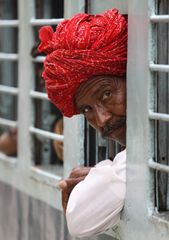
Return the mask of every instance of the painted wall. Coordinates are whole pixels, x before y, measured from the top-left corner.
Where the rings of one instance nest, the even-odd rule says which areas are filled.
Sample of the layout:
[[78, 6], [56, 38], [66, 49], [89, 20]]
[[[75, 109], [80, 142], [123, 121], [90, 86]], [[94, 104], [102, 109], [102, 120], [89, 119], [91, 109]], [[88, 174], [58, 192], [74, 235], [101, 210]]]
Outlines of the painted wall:
[[[3, 240], [73, 240], [69, 235], [64, 219], [64, 217], [62, 213], [54, 208], [43, 202], [30, 197], [27, 195], [0, 181], [0, 239]], [[113, 240], [113, 238], [107, 235], [103, 235], [98, 237], [89, 238], [87, 239], [94, 240]]]
[[7, 240], [66, 240], [70, 239], [67, 233], [67, 230], [65, 226], [63, 216], [61, 212], [38, 200], [36, 200], [28, 196], [27, 195], [16, 190], [12, 187], [1, 182], [0, 183], [0, 239]]

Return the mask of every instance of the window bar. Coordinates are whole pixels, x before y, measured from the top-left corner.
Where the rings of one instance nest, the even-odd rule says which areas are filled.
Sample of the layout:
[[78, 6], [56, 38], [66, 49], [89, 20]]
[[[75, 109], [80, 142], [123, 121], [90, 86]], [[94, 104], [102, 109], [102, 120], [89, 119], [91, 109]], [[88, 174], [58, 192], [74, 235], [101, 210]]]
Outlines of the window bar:
[[156, 71], [169, 72], [169, 65], [159, 64], [150, 63], [149, 67], [151, 71]]
[[45, 93], [40, 92], [32, 90], [30, 92], [30, 96], [33, 98], [45, 100], [49, 100], [47, 94]]
[[95, 147], [95, 163], [96, 165], [99, 161], [99, 135], [96, 131], [95, 135], [96, 133], [95, 140], [96, 138], [95, 142], [96, 140]]
[[2, 118], [0, 118], [0, 125], [11, 127], [17, 127], [17, 122], [15, 121], [10, 120]]
[[53, 133], [43, 130], [36, 128], [31, 126], [29, 129], [29, 131], [33, 134], [38, 135], [36, 136], [40, 136], [44, 138], [48, 138], [53, 140], [57, 140], [58, 141], [63, 142], [64, 138], [64, 135], [57, 134]]
[[45, 57], [43, 56], [37, 56], [39, 57], [32, 58], [32, 62], [39, 63], [43, 63], [45, 59]]
[[0, 27], [18, 27], [19, 25], [19, 20], [0, 20]]
[[5, 61], [3, 60], [13, 61], [17, 61], [18, 59], [18, 54], [10, 53], [0, 53], [0, 60], [1, 60]]
[[154, 15], [150, 16], [150, 18], [151, 22], [156, 23], [165, 23], [169, 22], [169, 15]]
[[2, 93], [6, 93], [14, 95], [17, 95], [19, 90], [18, 89], [18, 88], [6, 86], [0, 85], [0, 92]]
[[[167, 132], [165, 133], [166, 129], [164, 128], [165, 124], [158, 121], [169, 121], [169, 115], [160, 112], [167, 112], [166, 103], [167, 105], [167, 100], [165, 94], [167, 95], [167, 87], [168, 83], [167, 74], [163, 74], [169, 72], [168, 58], [166, 49], [165, 51], [164, 44], [167, 50], [168, 48], [168, 40], [167, 38], [168, 32], [166, 23], [169, 23], [169, 15], [152, 15], [150, 18], [151, 23], [153, 24], [156, 23], [155, 27], [152, 25], [153, 33], [156, 39], [155, 43], [156, 47], [153, 45], [151, 50], [153, 50], [156, 57], [156, 62], [161, 63], [166, 63], [164, 64], [155, 64], [151, 61], [149, 66], [151, 71], [158, 71], [157, 75], [154, 75], [155, 85], [155, 105], [156, 113], [149, 109], [149, 119], [156, 120], [154, 127], [155, 132], [154, 145], [154, 153], [155, 157], [149, 160], [149, 167], [155, 170], [154, 173], [154, 186], [155, 190], [154, 195], [154, 207], [160, 211], [164, 212], [168, 209], [167, 205], [168, 177], [169, 169], [167, 157]], [[163, 14], [166, 10], [168, 4], [167, 1], [157, 1], [156, 5], [157, 9], [156, 10], [158, 14]], [[162, 139], [166, 139], [162, 143], [161, 142]], [[164, 101], [162, 100], [164, 97]], [[164, 23], [166, 24], [159, 24]]]
[[85, 0], [85, 13], [91, 13], [91, 4], [90, 0]]
[[149, 167], [156, 170], [164, 172], [169, 173], [169, 166], [155, 162], [153, 159], [150, 159], [148, 163]]
[[59, 189], [59, 182], [62, 178], [60, 176], [56, 175], [53, 174], [45, 171], [33, 166], [30, 167], [31, 173], [31, 178], [32, 178], [41, 182], [45, 182], [47, 185], [52, 186]]
[[33, 19], [33, 17], [30, 21], [30, 22], [32, 26], [36, 26], [51, 25], [56, 25], [60, 23], [60, 22], [64, 20], [63, 18], [53, 19]]
[[155, 120], [167, 121], [168, 123], [169, 119], [169, 114], [157, 113], [150, 110], [149, 111], [149, 118]]

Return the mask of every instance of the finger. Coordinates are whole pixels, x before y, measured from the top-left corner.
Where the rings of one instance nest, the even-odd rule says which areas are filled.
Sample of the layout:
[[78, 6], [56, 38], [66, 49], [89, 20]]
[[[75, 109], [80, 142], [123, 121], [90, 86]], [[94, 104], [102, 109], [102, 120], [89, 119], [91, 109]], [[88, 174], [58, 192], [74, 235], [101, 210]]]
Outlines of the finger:
[[75, 178], [70, 178], [65, 180], [66, 184], [65, 186], [67, 187], [62, 188], [62, 190], [68, 192], [69, 194], [72, 190], [77, 184], [85, 179], [85, 176], [81, 176], [83, 177]]
[[61, 180], [59, 183], [59, 188], [62, 189], [66, 188], [67, 186], [67, 184], [65, 180]]
[[[76, 168], [72, 170], [72, 172], [67, 180], [61, 180], [59, 183], [59, 187], [62, 189], [66, 188], [67, 186], [67, 181], [69, 182], [68, 179], [76, 178], [77, 180], [74, 181], [77, 182], [75, 181], [79, 182], [78, 178], [87, 176], [91, 168], [89, 167], [82, 167], [84, 168], [79, 167], [81, 168]], [[72, 182], [73, 182], [73, 180], [69, 181]], [[83, 177], [82, 181], [84, 179]]]
[[89, 171], [90, 171], [91, 167], [77, 167], [79, 168], [74, 168], [70, 174], [69, 178], [70, 177], [71, 178], [75, 178], [84, 176], [88, 175]]
[[73, 179], [69, 179], [65, 180], [67, 184], [67, 187], [63, 188], [62, 191], [62, 206], [64, 210], [65, 214], [66, 212], [67, 205], [69, 198], [70, 194], [73, 189], [80, 181], [84, 180], [85, 177], [80, 177], [82, 178]]
[[70, 194], [66, 193], [68, 192], [62, 191], [62, 205], [65, 215], [66, 213], [67, 205], [69, 197]]

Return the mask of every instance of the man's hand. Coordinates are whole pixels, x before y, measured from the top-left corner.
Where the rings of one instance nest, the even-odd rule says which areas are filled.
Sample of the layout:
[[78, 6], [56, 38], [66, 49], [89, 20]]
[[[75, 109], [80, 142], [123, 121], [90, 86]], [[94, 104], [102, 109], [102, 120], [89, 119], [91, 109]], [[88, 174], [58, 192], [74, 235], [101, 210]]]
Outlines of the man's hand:
[[65, 214], [66, 212], [67, 205], [69, 197], [69, 196], [74, 187], [81, 181], [85, 179], [85, 178], [88, 174], [91, 168], [92, 167], [76, 167], [78, 168], [74, 168], [70, 174], [68, 179], [67, 179], [60, 181], [59, 186], [61, 188], [62, 192], [62, 204]]

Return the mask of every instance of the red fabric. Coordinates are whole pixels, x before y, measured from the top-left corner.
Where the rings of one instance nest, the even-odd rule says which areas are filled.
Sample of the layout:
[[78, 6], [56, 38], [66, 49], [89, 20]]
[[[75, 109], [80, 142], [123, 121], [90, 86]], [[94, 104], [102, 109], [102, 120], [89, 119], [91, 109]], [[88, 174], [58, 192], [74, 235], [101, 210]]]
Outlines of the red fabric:
[[70, 117], [78, 113], [75, 107], [73, 98], [77, 89], [81, 83], [96, 75], [109, 75], [122, 76], [126, 74], [127, 50], [127, 23], [124, 17], [119, 13], [117, 9], [110, 9], [103, 14], [93, 15], [85, 14], [81, 13], [74, 16], [69, 20], [65, 20], [58, 25], [54, 33], [50, 26], [45, 26], [40, 29], [39, 33], [39, 37], [41, 41], [38, 50], [47, 54], [44, 64], [43, 78], [45, 79], [47, 92], [50, 99], [62, 112], [64, 116]]

